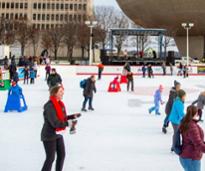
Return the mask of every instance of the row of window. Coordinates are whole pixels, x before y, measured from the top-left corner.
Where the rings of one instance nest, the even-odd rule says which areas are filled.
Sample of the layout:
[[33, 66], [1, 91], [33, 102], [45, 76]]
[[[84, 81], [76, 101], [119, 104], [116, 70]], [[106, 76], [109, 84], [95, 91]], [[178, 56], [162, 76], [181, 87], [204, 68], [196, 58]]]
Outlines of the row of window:
[[5, 13], [7, 14], [3, 13], [1, 15], [2, 18], [14, 20], [23, 19], [27, 19], [27, 14], [23, 14], [21, 13], [19, 14], [15, 13], [17, 14], [12, 13], [8, 14], [10, 13]]
[[58, 25], [60, 24], [56, 25], [58, 24], [33, 24], [33, 28], [41, 30], [48, 29], [50, 29], [58, 27], [63, 27], [63, 25]]
[[4, 2], [0, 3], [0, 8], [5, 9], [15, 9], [13, 8], [18, 9], [27, 9], [28, 7], [28, 3], [17, 3], [11, 2], [13, 3], [7, 3]]
[[[57, 10], [73, 10], [77, 11], [78, 10], [82, 10], [86, 11], [87, 9], [87, 5], [85, 4], [64, 4], [46, 3], [48, 4], [44, 3], [34, 3], [33, 5], [33, 9], [45, 9], [50, 10], [48, 9]], [[28, 3], [7, 3], [4, 2], [0, 3], [0, 8], [3, 9], [27, 9], [28, 7]]]
[[45, 9], [50, 10], [48, 9], [57, 10], [73, 10], [77, 11], [78, 10], [82, 10], [86, 11], [87, 7], [87, 5], [85, 4], [60, 4], [56, 3], [58, 4], [52, 3], [53, 4], [49, 3], [45, 4], [47, 3], [34, 3], [33, 5], [33, 9]]
[[49, 21], [69, 21], [73, 22], [71, 21], [81, 22], [85, 20], [86, 19], [86, 15], [79, 15], [73, 14], [75, 15], [61, 14], [33, 14], [33, 20], [36, 21], [36, 20], [41, 21], [39, 20], [46, 21], [44, 20]]

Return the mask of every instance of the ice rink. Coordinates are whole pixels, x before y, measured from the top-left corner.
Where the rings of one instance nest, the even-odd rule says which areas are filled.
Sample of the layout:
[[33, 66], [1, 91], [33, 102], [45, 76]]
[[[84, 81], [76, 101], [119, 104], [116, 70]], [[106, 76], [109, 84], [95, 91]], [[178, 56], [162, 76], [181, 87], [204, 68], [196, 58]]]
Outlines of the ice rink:
[[[94, 97], [94, 105], [95, 111], [84, 113], [79, 120], [77, 127], [77, 131], [76, 135], [64, 134], [67, 154], [65, 161], [64, 171], [182, 171], [179, 161], [178, 156], [170, 152], [172, 133], [171, 125], [166, 135], [162, 134], [161, 129], [164, 117], [164, 106], [161, 107], [161, 116], [150, 115], [147, 109], [153, 105], [153, 93], [161, 83], [165, 87], [163, 98], [165, 102], [167, 101], [169, 90], [173, 85], [174, 80], [178, 81], [182, 84], [182, 88], [187, 91], [187, 97], [186, 106], [196, 99], [201, 91], [205, 90], [205, 77], [192, 77], [185, 79], [174, 76], [159, 76], [152, 79], [144, 79], [139, 76], [135, 78], [135, 93], [130, 93], [126, 92], [126, 86], [122, 85], [122, 92], [116, 94], [107, 92], [109, 82], [113, 80], [114, 76], [103, 76], [102, 80], [96, 82], [97, 92]], [[36, 81], [35, 85], [24, 85], [20, 82], [22, 88], [28, 105], [28, 111], [21, 113], [3, 113], [7, 97], [7, 92], [0, 92], [0, 171], [40, 171], [45, 158], [45, 154], [42, 142], [40, 140], [40, 134], [43, 123], [43, 106], [49, 98], [48, 88], [44, 78], [44, 73], [41, 71], [40, 76]], [[70, 76], [63, 67], [63, 69], [57, 67], [57, 71], [62, 75], [65, 92], [64, 101], [66, 105], [68, 113], [80, 112], [83, 99], [82, 94], [82, 90], [79, 86], [79, 81], [88, 76]], [[205, 170], [205, 159], [202, 160], [202, 170]], [[202, 123], [203, 128], [205, 129], [205, 123]]]

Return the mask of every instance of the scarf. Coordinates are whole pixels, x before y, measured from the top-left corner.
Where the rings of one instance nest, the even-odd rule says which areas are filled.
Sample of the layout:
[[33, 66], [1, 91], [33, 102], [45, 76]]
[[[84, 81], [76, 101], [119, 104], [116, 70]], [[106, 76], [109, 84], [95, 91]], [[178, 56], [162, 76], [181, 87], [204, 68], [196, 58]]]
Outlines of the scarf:
[[[66, 112], [65, 107], [64, 103], [61, 101], [57, 101], [57, 99], [53, 96], [51, 96], [50, 99], [53, 104], [56, 111], [57, 117], [59, 120], [59, 121], [63, 122], [67, 121], [65, 117]], [[58, 131], [62, 131], [66, 129], [66, 127], [64, 128], [56, 128], [57, 133]], [[65, 112], [64, 114], [62, 109], [64, 109], [65, 111]]]

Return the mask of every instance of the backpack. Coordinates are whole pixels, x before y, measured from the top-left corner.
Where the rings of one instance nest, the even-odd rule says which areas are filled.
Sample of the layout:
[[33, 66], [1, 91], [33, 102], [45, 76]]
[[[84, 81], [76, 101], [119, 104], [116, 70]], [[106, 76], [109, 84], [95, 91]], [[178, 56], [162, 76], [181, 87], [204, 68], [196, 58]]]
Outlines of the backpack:
[[87, 79], [83, 79], [85, 80], [80, 81], [80, 88], [85, 89], [87, 81]]
[[176, 141], [174, 143], [173, 151], [178, 155], [180, 155], [182, 152], [182, 142], [180, 130], [178, 130], [176, 134]]

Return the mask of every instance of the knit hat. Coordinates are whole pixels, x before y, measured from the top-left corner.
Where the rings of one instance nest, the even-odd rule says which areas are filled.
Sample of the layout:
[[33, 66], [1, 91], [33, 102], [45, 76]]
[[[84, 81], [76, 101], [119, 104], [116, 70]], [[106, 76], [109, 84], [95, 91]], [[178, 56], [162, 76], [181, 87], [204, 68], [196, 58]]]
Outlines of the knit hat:
[[185, 91], [181, 89], [181, 90], [178, 91], [178, 96], [181, 100], [182, 98], [182, 97], [186, 95], [186, 92]]
[[174, 83], [174, 87], [177, 87], [178, 85], [182, 85], [177, 81], [175, 79]]

